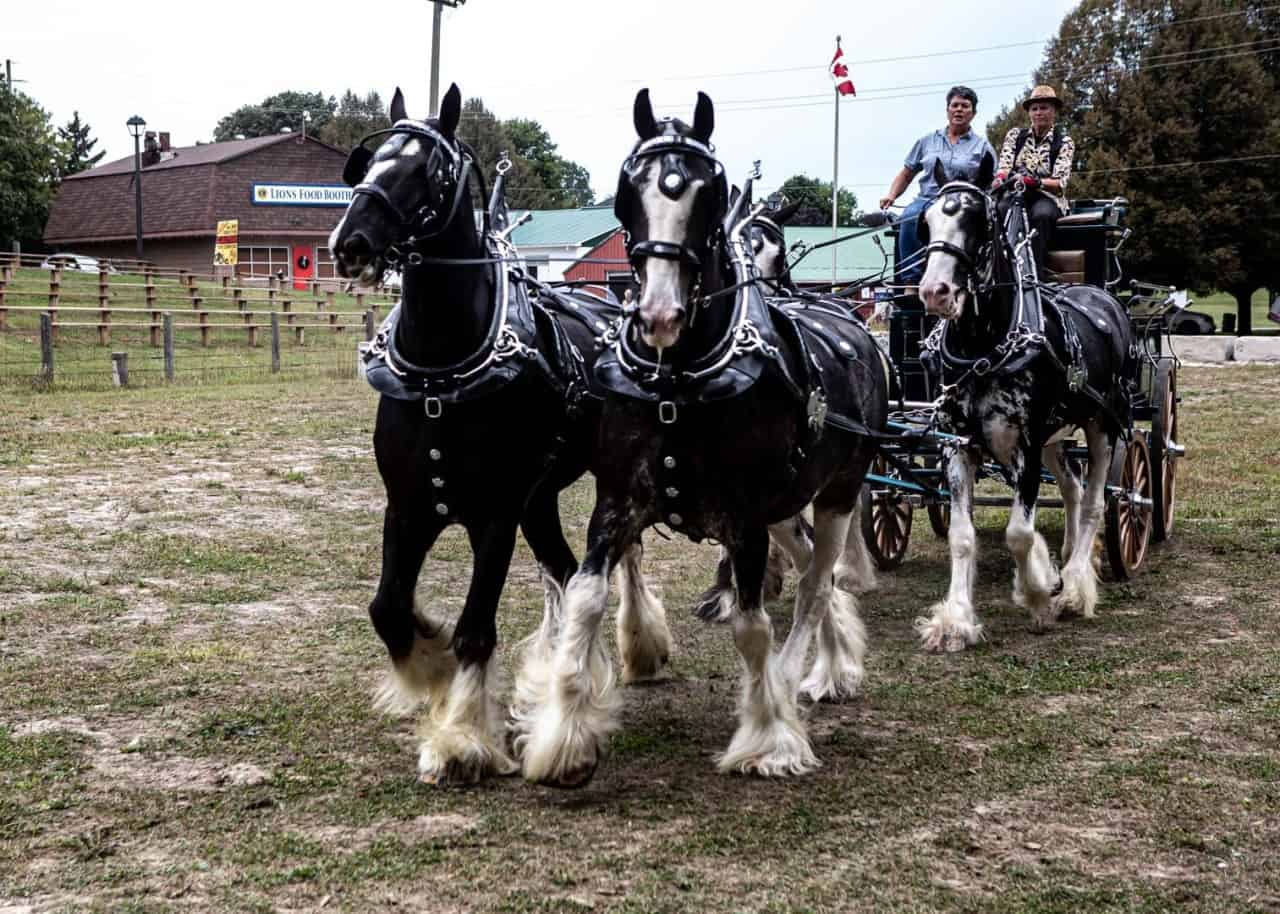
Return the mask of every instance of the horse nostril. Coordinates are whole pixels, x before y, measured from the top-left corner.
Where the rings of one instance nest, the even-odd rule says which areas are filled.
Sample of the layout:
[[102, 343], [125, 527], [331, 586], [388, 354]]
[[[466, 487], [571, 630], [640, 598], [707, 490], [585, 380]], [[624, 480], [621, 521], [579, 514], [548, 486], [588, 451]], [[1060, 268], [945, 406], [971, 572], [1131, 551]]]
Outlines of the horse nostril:
[[363, 232], [355, 231], [342, 243], [342, 253], [348, 257], [359, 258], [368, 257], [372, 251], [372, 246], [367, 236]]

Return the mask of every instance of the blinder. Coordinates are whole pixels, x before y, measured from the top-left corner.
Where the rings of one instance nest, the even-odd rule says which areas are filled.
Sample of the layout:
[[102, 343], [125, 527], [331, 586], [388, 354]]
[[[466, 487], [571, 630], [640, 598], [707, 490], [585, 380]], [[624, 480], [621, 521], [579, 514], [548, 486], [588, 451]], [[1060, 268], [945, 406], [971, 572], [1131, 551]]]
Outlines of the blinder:
[[[712, 146], [687, 136], [672, 133], [660, 135], [638, 143], [621, 167], [615, 196], [614, 213], [624, 227], [628, 257], [634, 265], [639, 258], [650, 257], [681, 261], [695, 268], [701, 268], [702, 260], [698, 251], [685, 243], [659, 240], [647, 240], [631, 243], [628, 227], [635, 215], [635, 195], [631, 181], [653, 158], [687, 154], [702, 158], [712, 165], [716, 198], [714, 206], [718, 214], [728, 207], [729, 188], [723, 167], [716, 157]], [[679, 198], [687, 185], [689, 175], [683, 161], [675, 157], [665, 160], [657, 181], [660, 191], [672, 199]], [[717, 233], [712, 231], [706, 244], [708, 249], [716, 243]], [[663, 121], [664, 127], [672, 121]]]
[[[465, 183], [465, 177], [471, 163], [469, 158], [449, 139], [429, 124], [405, 119], [399, 121], [391, 127], [369, 133], [352, 149], [344, 166], [343, 178], [353, 189], [354, 195], [370, 196], [394, 216], [402, 230], [408, 230], [412, 236], [399, 244], [409, 244], [438, 233], [450, 221], [460, 202]], [[363, 181], [377, 153], [366, 145], [371, 138], [390, 136], [409, 137], [431, 141], [431, 150], [424, 169], [429, 196], [428, 202], [411, 212], [405, 212], [393, 201], [385, 189], [377, 184]], [[447, 218], [434, 232], [422, 234], [445, 208], [452, 193], [453, 205], [444, 213]], [[431, 191], [435, 191], [435, 199], [430, 199]]]

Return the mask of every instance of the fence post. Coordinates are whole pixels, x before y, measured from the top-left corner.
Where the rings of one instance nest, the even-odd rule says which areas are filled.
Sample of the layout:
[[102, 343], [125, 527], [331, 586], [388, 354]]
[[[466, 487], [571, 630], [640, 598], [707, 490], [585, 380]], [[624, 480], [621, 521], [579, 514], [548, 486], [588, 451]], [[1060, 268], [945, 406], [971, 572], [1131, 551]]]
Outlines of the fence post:
[[52, 317], [47, 313], [41, 313], [40, 318], [41, 340], [41, 356], [42, 360], [41, 375], [45, 383], [52, 382], [54, 375], [54, 361]]
[[112, 378], [115, 386], [122, 387], [128, 387], [128, 352], [114, 352], [111, 354], [112, 366]]
[[163, 344], [164, 374], [167, 381], [174, 381], [174, 334], [173, 317], [171, 313], [166, 312], [163, 317]]
[[152, 270], [149, 266], [145, 271], [144, 276], [145, 299], [146, 307], [150, 309], [156, 307], [156, 292], [154, 276]]
[[366, 341], [372, 341], [374, 337], [375, 331], [374, 315], [372, 309], [364, 311], [365, 337]]
[[280, 325], [278, 312], [271, 311], [271, 369], [272, 373], [279, 373], [280, 369]]

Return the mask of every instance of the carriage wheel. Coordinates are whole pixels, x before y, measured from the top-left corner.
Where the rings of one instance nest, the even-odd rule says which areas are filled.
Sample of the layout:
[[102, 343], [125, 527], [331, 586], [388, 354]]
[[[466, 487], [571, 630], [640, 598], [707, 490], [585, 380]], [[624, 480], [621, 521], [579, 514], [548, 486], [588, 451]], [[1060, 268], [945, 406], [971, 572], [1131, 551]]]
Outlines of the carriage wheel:
[[[948, 538], [951, 512], [950, 500], [943, 502], [935, 503], [931, 502], [926, 506], [930, 526], [937, 537], [944, 540]], [[927, 465], [932, 468], [945, 467], [947, 462], [943, 456], [927, 459]], [[939, 487], [936, 483], [935, 487]]]
[[1174, 524], [1177, 455], [1174, 450], [1178, 433], [1176, 375], [1176, 367], [1171, 359], [1162, 359], [1157, 370], [1152, 399], [1154, 409], [1150, 444], [1151, 460], [1158, 484], [1153, 513], [1154, 522], [1152, 537], [1158, 543], [1171, 536]]
[[1151, 457], [1143, 435], [1134, 434], [1127, 445], [1118, 440], [1115, 444], [1107, 484], [1121, 490], [1117, 495], [1107, 495], [1105, 540], [1109, 561], [1115, 580], [1127, 580], [1137, 573], [1145, 558], [1153, 527], [1153, 478]]
[[[864, 485], [862, 493], [863, 503], [861, 518], [863, 538], [878, 569], [882, 571], [888, 571], [898, 567], [906, 556], [910, 534], [913, 510], [911, 503], [901, 492], [892, 488], [873, 496], [869, 485]], [[871, 472], [883, 476], [898, 476], [882, 456], [877, 456], [871, 467]]]

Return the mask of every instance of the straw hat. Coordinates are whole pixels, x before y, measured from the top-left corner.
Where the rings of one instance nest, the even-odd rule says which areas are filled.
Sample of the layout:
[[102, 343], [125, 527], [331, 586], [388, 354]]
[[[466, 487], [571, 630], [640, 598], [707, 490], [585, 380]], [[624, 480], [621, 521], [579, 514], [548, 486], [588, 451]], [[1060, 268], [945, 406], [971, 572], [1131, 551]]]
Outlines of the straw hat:
[[1063, 106], [1063, 102], [1057, 95], [1053, 87], [1046, 85], [1039, 85], [1034, 88], [1022, 104], [1023, 110], [1028, 110], [1031, 103], [1038, 101], [1046, 101], [1052, 103], [1060, 111]]

